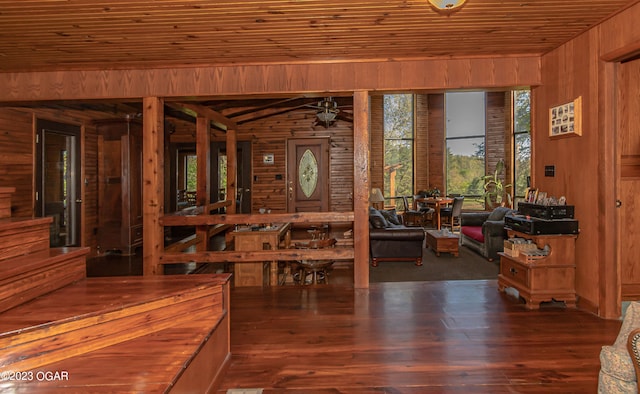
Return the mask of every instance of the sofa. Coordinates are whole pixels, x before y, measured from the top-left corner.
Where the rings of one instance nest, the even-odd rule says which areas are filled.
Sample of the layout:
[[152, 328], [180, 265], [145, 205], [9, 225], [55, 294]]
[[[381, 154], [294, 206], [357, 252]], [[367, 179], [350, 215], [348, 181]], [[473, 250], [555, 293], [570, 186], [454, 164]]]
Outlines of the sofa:
[[422, 227], [409, 227], [404, 225], [402, 217], [398, 215], [393, 210], [380, 210], [370, 207], [369, 212], [369, 226], [370, 254], [373, 267], [376, 267], [380, 261], [414, 261], [417, 266], [422, 266], [422, 256], [425, 234]]
[[640, 325], [640, 303], [636, 302], [631, 302], [625, 311], [623, 322], [618, 335], [614, 343], [610, 345], [603, 346], [599, 355], [601, 366], [598, 382], [598, 393], [603, 394], [626, 393], [638, 393], [638, 388], [636, 370], [634, 363], [636, 358], [632, 356], [637, 345], [635, 336]]
[[512, 209], [504, 207], [498, 207], [490, 212], [463, 212], [461, 216], [460, 243], [477, 252], [490, 261], [492, 261], [498, 258], [498, 252], [502, 251], [504, 246], [504, 240], [508, 237], [504, 226], [504, 216], [515, 213]]

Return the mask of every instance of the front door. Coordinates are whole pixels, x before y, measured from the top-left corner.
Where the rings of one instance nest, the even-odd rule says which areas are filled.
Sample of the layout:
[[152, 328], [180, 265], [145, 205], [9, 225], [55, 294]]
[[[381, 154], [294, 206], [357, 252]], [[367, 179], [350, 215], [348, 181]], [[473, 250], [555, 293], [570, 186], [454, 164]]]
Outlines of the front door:
[[37, 120], [37, 165], [36, 178], [37, 182], [36, 207], [36, 216], [43, 217], [48, 216], [53, 218], [50, 230], [50, 247], [80, 246], [81, 181], [80, 152], [80, 127], [51, 121]]
[[329, 210], [329, 138], [307, 138], [303, 139], [288, 139], [287, 156], [287, 179], [288, 197], [287, 206], [288, 212], [320, 212]]

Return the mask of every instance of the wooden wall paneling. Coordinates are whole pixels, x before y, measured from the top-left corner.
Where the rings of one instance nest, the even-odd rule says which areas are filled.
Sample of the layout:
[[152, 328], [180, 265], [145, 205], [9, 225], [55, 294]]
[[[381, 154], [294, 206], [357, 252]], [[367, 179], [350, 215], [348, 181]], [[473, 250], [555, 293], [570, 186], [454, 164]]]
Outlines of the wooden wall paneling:
[[89, 256], [93, 256], [96, 252], [97, 244], [97, 240], [96, 236], [98, 223], [98, 212], [97, 208], [98, 194], [98, 186], [97, 165], [98, 161], [97, 152], [97, 135], [95, 127], [89, 123], [85, 123], [82, 129], [82, 150], [83, 154], [82, 161], [82, 169], [83, 173], [82, 178], [83, 182], [82, 191], [82, 233], [82, 246], [86, 246], [90, 247]]
[[460, 59], [410, 60], [389, 62], [377, 61], [356, 63], [286, 64], [166, 68], [151, 69], [65, 71], [18, 73], [0, 73], [0, 86], [6, 87], [0, 91], [0, 102], [13, 101], [58, 100], [83, 98], [88, 99], [134, 98], [149, 96], [167, 97], [220, 96], [228, 95], [316, 92], [342, 92], [363, 89], [374, 89], [378, 91], [389, 91], [403, 89], [424, 90], [504, 87], [509, 86], [528, 86], [540, 84], [540, 58], [536, 56], [513, 56]]
[[[253, 142], [252, 147], [253, 154], [252, 161], [253, 172], [252, 195], [252, 212], [258, 212], [259, 208], [271, 209], [272, 213], [280, 213], [287, 212], [286, 159], [286, 142], [285, 138], [276, 140], [268, 138]], [[274, 164], [265, 164], [262, 157], [266, 154], [274, 154]], [[280, 179], [276, 179], [279, 174]]]
[[[499, 161], [504, 158], [505, 166], [510, 168], [512, 163], [509, 159], [510, 150], [506, 149], [510, 140], [509, 135], [509, 130], [505, 122], [505, 115], [507, 103], [505, 99], [505, 92], [486, 92], [486, 138], [485, 142], [486, 152], [485, 166], [486, 166], [485, 174], [493, 174]], [[505, 172], [501, 175], [504, 183], [508, 184], [507, 177]]]
[[370, 148], [370, 159], [371, 187], [380, 188], [384, 192], [384, 123], [384, 99], [382, 95], [375, 95], [370, 98]]
[[[210, 202], [211, 177], [210, 164], [211, 154], [210, 131], [210, 118], [199, 114], [196, 121], [196, 138], [197, 172], [196, 203], [197, 206], [207, 206]], [[196, 244], [196, 249], [199, 251], [207, 250], [209, 242], [207, 226], [198, 226], [196, 229], [196, 236], [203, 241]]]
[[370, 182], [369, 158], [370, 144], [370, 117], [369, 110], [370, 106], [368, 92], [364, 91], [356, 91], [354, 95], [354, 150], [353, 154], [354, 168], [354, 265], [354, 288], [369, 288], [369, 225], [368, 214]]
[[235, 203], [238, 192], [238, 164], [237, 150], [238, 144], [237, 131], [235, 127], [227, 129], [226, 147], [227, 153], [227, 190], [226, 197], [227, 201], [231, 200], [232, 201], [231, 205], [227, 207], [227, 212], [231, 214], [236, 213], [237, 208]]
[[[592, 257], [598, 256], [600, 247], [599, 224], [601, 220], [606, 220], [597, 211], [600, 201], [599, 187], [604, 187], [602, 181], [598, 178], [599, 156], [599, 113], [598, 109], [599, 97], [599, 61], [594, 49], [598, 47], [598, 37], [595, 31], [589, 31], [543, 57], [543, 84], [535, 90], [533, 97], [535, 104], [535, 128], [532, 148], [535, 153], [535, 176], [533, 186], [553, 196], [566, 196], [568, 204], [575, 205], [575, 214], [580, 226], [580, 234], [576, 242], [576, 291], [580, 299], [579, 306], [590, 309], [597, 308], [599, 301], [599, 260]], [[553, 140], [549, 136], [549, 127], [548, 108], [573, 100], [582, 95], [583, 135]], [[537, 174], [544, 174], [544, 165], [555, 165], [555, 177], [546, 177]], [[608, 190], [609, 196], [614, 190]]]
[[[341, 120], [336, 121], [328, 129], [316, 123], [315, 111], [300, 110], [238, 125], [238, 140], [252, 140], [252, 164], [253, 179], [252, 188], [252, 211], [256, 212], [261, 208], [269, 208], [274, 213], [287, 211], [286, 141], [290, 138], [330, 137], [330, 149], [331, 174], [330, 187], [330, 205], [329, 210], [343, 212], [352, 210], [353, 173], [353, 128], [351, 123]], [[265, 164], [262, 159], [265, 154], [274, 154], [274, 164]]]
[[415, 155], [414, 182], [414, 191], [426, 190], [430, 189], [429, 184], [429, 117], [429, 113], [428, 96], [424, 94], [417, 94], [415, 97], [415, 123], [414, 148]]
[[602, 22], [599, 28], [602, 33], [600, 36], [599, 54], [607, 61], [620, 61], [632, 54], [637, 55], [640, 51], [640, 26], [637, 22], [640, 18], [640, 2], [636, 2], [634, 5], [615, 15]]
[[339, 131], [331, 134], [330, 147], [330, 210], [334, 211], [343, 212], [353, 211], [353, 189], [354, 181], [353, 177], [354, 171], [353, 155], [354, 149], [353, 129], [350, 124], [343, 122]]
[[163, 168], [164, 156], [164, 113], [163, 100], [156, 97], [144, 97], [143, 102], [143, 141], [142, 145], [143, 155], [143, 191], [142, 195], [143, 223], [143, 275], [163, 275], [162, 268], [159, 264], [161, 255], [164, 248], [164, 230], [160, 223], [160, 219], [164, 212], [164, 178], [162, 172], [158, 170]]
[[0, 174], [0, 186], [7, 187], [15, 187], [16, 191], [12, 196], [12, 217], [32, 217], [34, 211], [33, 184], [34, 175], [33, 170], [34, 162], [33, 143], [33, 120], [31, 114], [9, 109], [0, 109], [0, 166], [2, 170]]
[[445, 160], [444, 152], [445, 124], [445, 96], [442, 92], [437, 94], [428, 94], [428, 117], [429, 121], [428, 128], [428, 159], [429, 177], [428, 175], [429, 188], [437, 187], [444, 194], [445, 190], [444, 166]]

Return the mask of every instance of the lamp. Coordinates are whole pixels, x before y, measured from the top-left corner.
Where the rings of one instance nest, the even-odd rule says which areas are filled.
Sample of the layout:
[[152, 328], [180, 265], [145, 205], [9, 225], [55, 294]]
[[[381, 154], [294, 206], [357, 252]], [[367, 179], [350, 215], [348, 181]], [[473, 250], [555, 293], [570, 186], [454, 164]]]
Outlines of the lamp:
[[372, 188], [370, 194], [370, 199], [369, 199], [372, 204], [374, 208], [379, 209], [383, 208], [381, 206], [384, 202], [385, 200], [383, 195], [380, 189], [378, 188]]
[[427, 0], [430, 4], [436, 11], [444, 13], [453, 12], [461, 7], [465, 4], [466, 0]]

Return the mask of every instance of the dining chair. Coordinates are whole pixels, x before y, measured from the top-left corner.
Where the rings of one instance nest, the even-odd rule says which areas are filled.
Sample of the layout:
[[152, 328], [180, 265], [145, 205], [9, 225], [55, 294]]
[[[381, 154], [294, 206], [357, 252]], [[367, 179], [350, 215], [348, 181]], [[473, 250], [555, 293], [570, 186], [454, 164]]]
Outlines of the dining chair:
[[464, 196], [457, 196], [459, 197], [454, 197], [453, 202], [450, 207], [444, 207], [440, 209], [440, 213], [442, 222], [442, 226], [447, 227], [453, 232], [460, 231], [461, 221], [460, 219], [464, 200]]

